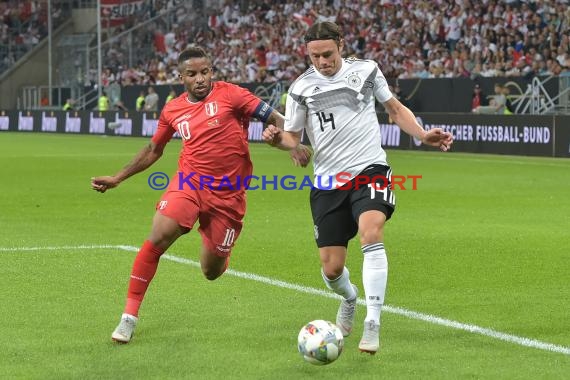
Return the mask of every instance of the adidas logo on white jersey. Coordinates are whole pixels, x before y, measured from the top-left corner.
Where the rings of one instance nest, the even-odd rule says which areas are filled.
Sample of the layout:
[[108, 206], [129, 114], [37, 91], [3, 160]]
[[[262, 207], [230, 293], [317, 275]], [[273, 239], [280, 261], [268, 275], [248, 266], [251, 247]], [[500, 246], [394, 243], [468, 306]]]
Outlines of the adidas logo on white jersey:
[[317, 86], [316, 86], [313, 91], [312, 94], [314, 94], [321, 91], [319, 87]]

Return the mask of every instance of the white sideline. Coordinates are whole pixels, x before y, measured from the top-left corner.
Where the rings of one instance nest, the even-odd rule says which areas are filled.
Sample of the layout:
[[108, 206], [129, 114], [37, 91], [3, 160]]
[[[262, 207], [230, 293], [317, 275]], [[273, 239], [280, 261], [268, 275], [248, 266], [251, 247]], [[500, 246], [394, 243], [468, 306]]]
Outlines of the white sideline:
[[[501, 332], [491, 329], [463, 323], [427, 314], [388, 305], [383, 305], [383, 311], [434, 324], [465, 331], [485, 336], [527, 347], [558, 353], [566, 355], [570, 355], [570, 347], [567, 347]], [[228, 269], [226, 273], [233, 276], [259, 282], [270, 285], [329, 298], [339, 299], [339, 296], [331, 292], [286, 282], [250, 273]], [[12, 252], [54, 250], [99, 249], [116, 249], [133, 252], [137, 252], [139, 248], [127, 245], [79, 245], [77, 246], [67, 246], [27, 247], [0, 247], [0, 252]], [[165, 253], [162, 257], [168, 260], [196, 267], [200, 267], [199, 262]], [[358, 299], [358, 305], [365, 305], [364, 299]]]

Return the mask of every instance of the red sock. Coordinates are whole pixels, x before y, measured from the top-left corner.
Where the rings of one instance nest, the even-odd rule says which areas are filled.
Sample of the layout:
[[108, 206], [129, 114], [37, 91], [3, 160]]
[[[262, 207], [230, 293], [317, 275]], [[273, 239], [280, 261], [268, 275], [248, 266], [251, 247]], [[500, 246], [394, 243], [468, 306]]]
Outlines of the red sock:
[[164, 251], [157, 247], [147, 240], [143, 244], [136, 257], [133, 266], [130, 278], [126, 305], [124, 313], [136, 316], [138, 316], [138, 312], [146, 291], [157, 270], [160, 257]]

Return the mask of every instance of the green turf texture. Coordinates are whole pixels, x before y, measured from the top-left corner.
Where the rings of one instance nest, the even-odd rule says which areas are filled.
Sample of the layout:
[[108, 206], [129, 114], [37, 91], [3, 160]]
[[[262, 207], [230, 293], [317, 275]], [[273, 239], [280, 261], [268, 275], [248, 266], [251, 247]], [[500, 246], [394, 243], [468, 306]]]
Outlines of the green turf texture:
[[[197, 267], [163, 259], [145, 300], [135, 336], [130, 345], [116, 345], [109, 339], [122, 311], [128, 279], [135, 253], [117, 249], [71, 249], [0, 252], [0, 377], [34, 379], [107, 379], [111, 378], [170, 379], [563, 379], [570, 375], [570, 355], [523, 346], [390, 313], [382, 314], [382, 351], [374, 357], [357, 352], [365, 308], [358, 306], [356, 328], [338, 362], [319, 368], [303, 361], [296, 348], [297, 333], [304, 323], [314, 319], [335, 320], [337, 300], [227, 275], [213, 282], [207, 281]], [[570, 160], [558, 159], [389, 150], [387, 155], [396, 175], [422, 175], [417, 190], [397, 191], [397, 211], [384, 230], [390, 269], [386, 304], [570, 348]], [[152, 167], [105, 194], [95, 193], [89, 186], [90, 176], [113, 174], [126, 164], [149, 140], [133, 138], [1, 132], [0, 141], [0, 247], [52, 247], [107, 244], [139, 246], [148, 235], [155, 204], [162, 192], [149, 189], [147, 178], [154, 170], [174, 174], [181, 142], [171, 141], [162, 159]], [[323, 290], [308, 201], [307, 189], [300, 191], [250, 191], [244, 228], [232, 255], [231, 269]], [[260, 144], [250, 145], [256, 175], [309, 175], [312, 170], [293, 167], [285, 153]], [[170, 254], [197, 261], [200, 241], [194, 230], [171, 247]], [[349, 247], [348, 266], [362, 296], [360, 244], [355, 239]]]

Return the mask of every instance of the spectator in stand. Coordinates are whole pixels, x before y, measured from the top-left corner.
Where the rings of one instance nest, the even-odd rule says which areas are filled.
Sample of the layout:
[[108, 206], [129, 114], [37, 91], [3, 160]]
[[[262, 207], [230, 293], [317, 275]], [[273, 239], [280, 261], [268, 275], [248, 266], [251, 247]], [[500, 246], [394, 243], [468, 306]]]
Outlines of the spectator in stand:
[[105, 91], [102, 91], [101, 95], [98, 100], [98, 110], [101, 111], [108, 111], [110, 107], [110, 102]]
[[262, 83], [269, 83], [276, 82], [277, 80], [272, 74], [272, 73], [267, 70], [263, 68], [259, 70], [255, 79], [255, 82]]
[[149, 87], [147, 96], [145, 97], [144, 106], [145, 111], [158, 111], [158, 105], [159, 97], [157, 93], [155, 91], [153, 87]]
[[515, 111], [514, 107], [511, 101], [510, 91], [508, 87], [507, 86], [503, 86], [502, 88], [502, 92], [505, 98], [505, 106], [503, 110], [503, 114], [508, 115], [512, 115]]
[[459, 10], [457, 5], [451, 12], [451, 16], [444, 22], [445, 28], [447, 45], [450, 51], [453, 52], [457, 44], [461, 37], [461, 27], [462, 19], [458, 17]]
[[497, 83], [494, 87], [495, 94], [492, 97], [490, 101], [488, 106], [483, 106], [481, 105], [472, 110], [473, 112], [479, 114], [504, 114], [506, 107], [506, 97], [504, 93], [504, 88], [502, 84]]
[[127, 108], [124, 105], [121, 99], [121, 87], [117, 81], [113, 80], [106, 88], [105, 90], [109, 97], [110, 106], [112, 110], [119, 109], [127, 112]]
[[75, 103], [74, 99], [69, 98], [63, 106], [62, 109], [64, 111], [70, 111], [74, 110]]
[[165, 104], [172, 100], [176, 97], [176, 92], [172, 89], [171, 89], [168, 96], [167, 97], [165, 101]]
[[485, 98], [479, 84], [476, 84], [473, 91], [472, 98], [471, 110], [473, 112], [481, 106], [485, 104]]
[[261, 68], [265, 69], [267, 66], [267, 61], [266, 50], [264, 45], [259, 45], [255, 50], [255, 55], [257, 60], [257, 64], [259, 68]]
[[135, 105], [136, 105], [136, 111], [142, 111], [144, 110], [145, 98], [145, 92], [141, 90], [138, 97], [137, 97]]

